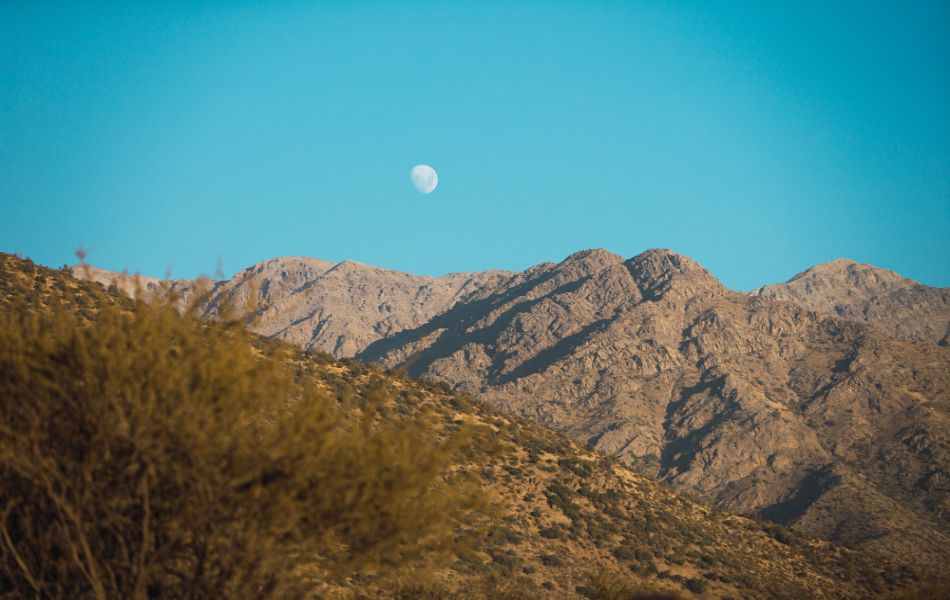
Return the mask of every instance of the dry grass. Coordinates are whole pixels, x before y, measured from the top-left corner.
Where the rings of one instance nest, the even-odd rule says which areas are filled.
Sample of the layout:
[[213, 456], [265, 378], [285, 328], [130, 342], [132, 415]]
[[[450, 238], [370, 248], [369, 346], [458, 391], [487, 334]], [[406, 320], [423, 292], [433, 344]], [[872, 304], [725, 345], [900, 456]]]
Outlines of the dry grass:
[[0, 589], [12, 597], [179, 598], [296, 596], [322, 582], [368, 568], [380, 572], [425, 555], [430, 557], [454, 545], [456, 525], [484, 504], [465, 478], [448, 474], [454, 457], [465, 449], [466, 432], [447, 436], [426, 418], [396, 425], [376, 418], [374, 407], [386, 401], [381, 393], [362, 398], [359, 409], [346, 406], [293, 368], [280, 347], [257, 351], [236, 321], [201, 323], [178, 314], [169, 304], [124, 306], [101, 301], [91, 320], [65, 310], [42, 311], [31, 305], [15, 306], [0, 315]]
[[157, 305], [147, 305], [68, 276], [0, 253], [0, 583], [0, 597], [177, 597], [471, 598], [475, 599], [576, 598], [629, 599], [700, 595], [713, 598], [866, 598], [909, 587], [908, 597], [935, 597], [913, 570], [820, 541], [791, 536], [782, 528], [704, 508], [541, 426], [500, 414], [440, 383], [408, 380], [405, 375], [290, 347], [244, 333], [239, 318], [221, 306], [213, 323], [175, 314], [178, 299], [151, 295]]

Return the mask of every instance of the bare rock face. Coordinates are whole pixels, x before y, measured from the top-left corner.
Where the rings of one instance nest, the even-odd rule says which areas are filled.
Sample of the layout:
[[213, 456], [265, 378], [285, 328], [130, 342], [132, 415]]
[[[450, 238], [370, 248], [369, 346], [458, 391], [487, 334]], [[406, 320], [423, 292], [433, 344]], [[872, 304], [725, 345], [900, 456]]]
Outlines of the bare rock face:
[[256, 300], [258, 304], [252, 327], [256, 332], [307, 348], [325, 351], [339, 357], [351, 357], [371, 343], [405, 329], [419, 326], [458, 302], [507, 278], [504, 272], [487, 272], [472, 274], [451, 274], [440, 277], [423, 277], [374, 267], [351, 261], [327, 266], [324, 270], [303, 272], [283, 259], [265, 262], [237, 275], [230, 284], [222, 287], [221, 294], [236, 294], [242, 302]]
[[129, 296], [134, 296], [138, 293], [153, 293], [160, 289], [165, 282], [160, 279], [125, 273], [118, 273], [83, 264], [70, 268], [71, 274], [78, 279], [96, 282], [107, 288], [113, 285], [119, 291]]
[[791, 303], [729, 291], [696, 262], [665, 250], [652, 250], [626, 261], [605, 251], [578, 252], [561, 263], [541, 265], [516, 276], [489, 293], [461, 301], [423, 325], [373, 342], [356, 358], [407, 367], [411, 374], [445, 380], [509, 411], [538, 420], [621, 458], [641, 471], [731, 510], [754, 513], [813, 533], [911, 558], [925, 548], [938, 564], [946, 564], [950, 542], [950, 348], [890, 337], [868, 325], [826, 316]]
[[436, 277], [417, 276], [349, 261], [335, 263], [307, 257], [284, 257], [264, 261], [241, 271], [229, 280], [201, 282], [187, 279], [163, 282], [159, 280], [112, 273], [86, 266], [74, 267], [73, 274], [80, 278], [93, 280], [108, 286], [113, 284], [126, 293], [157, 293], [162, 291], [175, 293], [181, 306], [197, 301], [200, 314], [213, 318], [226, 305], [241, 314], [248, 314], [248, 328], [262, 335], [283, 340], [301, 347], [328, 352], [337, 357], [352, 357], [372, 342], [407, 328], [419, 326], [461, 300], [493, 287], [512, 275], [502, 271], [489, 271], [471, 274], [457, 273]]
[[870, 323], [893, 336], [908, 339], [929, 341], [946, 346], [950, 341], [950, 288], [929, 287], [903, 277], [892, 271], [844, 259], [838, 259], [806, 270], [784, 283], [765, 286], [751, 293], [767, 298], [789, 301], [813, 310], [835, 315], [848, 320]]

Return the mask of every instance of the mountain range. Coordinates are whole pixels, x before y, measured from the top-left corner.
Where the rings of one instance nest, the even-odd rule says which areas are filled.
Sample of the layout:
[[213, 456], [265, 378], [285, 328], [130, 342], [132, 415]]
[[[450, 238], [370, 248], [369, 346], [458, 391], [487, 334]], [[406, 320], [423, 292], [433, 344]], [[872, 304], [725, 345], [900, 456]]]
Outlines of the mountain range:
[[[439, 382], [411, 379], [400, 373], [254, 336], [242, 337], [232, 325], [216, 334], [194, 318], [175, 321], [165, 307], [131, 302], [124, 294], [0, 253], [0, 318], [5, 323], [0, 372], [5, 393], [3, 475], [14, 484], [0, 487], [7, 511], [3, 525], [6, 544], [0, 555], [0, 588], [6, 591], [59, 590], [58, 596], [83, 597], [87, 579], [68, 569], [83, 559], [50, 549], [43, 542], [76, 531], [103, 545], [88, 559], [109, 572], [107, 596], [125, 597], [137, 567], [124, 544], [148, 544], [149, 595], [165, 597], [168, 589], [195, 590], [196, 582], [217, 581], [217, 571], [203, 577], [202, 561], [189, 561], [191, 544], [175, 546], [176, 535], [190, 541], [189, 524], [167, 505], [179, 506], [180, 477], [213, 477], [214, 469], [193, 470], [194, 445], [206, 437], [157, 426], [145, 445], [140, 428], [165, 416], [147, 402], [114, 402], [114, 388], [102, 383], [109, 372], [141, 369], [131, 386], [157, 386], [166, 396], [162, 407], [192, 419], [203, 410], [216, 411], [234, 389], [232, 378], [268, 372], [264, 363], [331, 395], [310, 397], [307, 402], [328, 401], [349, 416], [337, 423], [349, 442], [320, 474], [322, 485], [296, 501], [314, 503], [305, 522], [333, 522], [358, 509], [359, 519], [386, 523], [386, 515], [413, 515], [406, 507], [360, 503], [361, 496], [377, 501], [401, 490], [403, 477], [431, 484], [429, 475], [385, 472], [387, 467], [438, 466], [428, 455], [450, 456], [429, 437], [460, 440], [445, 473], [434, 473], [440, 492], [457, 501], [472, 491], [495, 507], [455, 521], [451, 533], [459, 539], [445, 560], [414, 560], [410, 551], [369, 567], [355, 559], [334, 565], [357, 570], [351, 578], [322, 574], [328, 559], [317, 550], [359, 554], [367, 544], [395, 534], [384, 529], [352, 533], [361, 544], [341, 549], [333, 536], [306, 554], [274, 543], [264, 544], [264, 555], [285, 567], [281, 575], [300, 597], [538, 599], [812, 598], [933, 597], [940, 593], [925, 569], [797, 534], [781, 526], [709, 508], [565, 436], [525, 419], [506, 415]], [[249, 488], [259, 464], [243, 462], [238, 487], [211, 478], [245, 508], [233, 516], [224, 509], [211, 530], [240, 524], [249, 515], [269, 514], [256, 503], [285, 502], [279, 469]], [[200, 378], [211, 369], [209, 349], [230, 372], [243, 346], [256, 369], [214, 378], [214, 400], [170, 394], [165, 379], [180, 371]], [[13, 449], [16, 418], [43, 404], [41, 393], [51, 394], [49, 419], [28, 424], [49, 427], [51, 435]], [[46, 488], [31, 485], [36, 473], [54, 472], [67, 491], [54, 497], [71, 512], [41, 510]], [[84, 420], [81, 398], [113, 403], [136, 428], [118, 426], [95, 411]], [[80, 459], [89, 448], [108, 451], [95, 455], [93, 477], [82, 470], [73, 479], [49, 466]], [[27, 514], [64, 519], [79, 515], [74, 526], [61, 528], [18, 528]], [[213, 446], [226, 456], [262, 441], [254, 434]], [[266, 422], [298, 405], [274, 389]], [[149, 470], [130, 468], [123, 457], [134, 459], [148, 451], [177, 462], [154, 462]], [[62, 347], [39, 335], [21, 336], [21, 329], [34, 332], [55, 328], [72, 341]], [[228, 535], [214, 564], [241, 560]], [[110, 485], [105, 476], [142, 477], [140, 485]], [[423, 523], [455, 508], [430, 502]], [[240, 587], [221, 591], [220, 597], [259, 597]], [[380, 482], [352, 495], [327, 492]], [[33, 381], [34, 394], [18, 392], [17, 381]], [[118, 343], [124, 331], [149, 333]], [[89, 488], [108, 499], [112, 502], [91, 502]], [[286, 537], [291, 533], [280, 527], [261, 532]], [[170, 345], [161, 322], [176, 329]], [[98, 359], [103, 351], [113, 358], [108, 368]], [[383, 431], [362, 427], [371, 418]], [[211, 345], [226, 338], [239, 346]], [[158, 367], [164, 377], [149, 376]]]
[[305, 348], [407, 370], [410, 375], [444, 381], [502, 410], [550, 426], [605, 454], [616, 456], [636, 470], [726, 510], [763, 517], [803, 532], [940, 570], [950, 562], [950, 290], [925, 286], [886, 270], [841, 259], [813, 267], [785, 282], [742, 294], [725, 287], [697, 262], [667, 250], [651, 250], [627, 260], [603, 250], [587, 250], [519, 272], [494, 271], [426, 278], [347, 261], [336, 264], [309, 258], [282, 258], [261, 262], [228, 280], [213, 282], [140, 280], [86, 268], [74, 270], [78, 275], [132, 291], [170, 291], [211, 318], [227, 305], [242, 310], [252, 331]]

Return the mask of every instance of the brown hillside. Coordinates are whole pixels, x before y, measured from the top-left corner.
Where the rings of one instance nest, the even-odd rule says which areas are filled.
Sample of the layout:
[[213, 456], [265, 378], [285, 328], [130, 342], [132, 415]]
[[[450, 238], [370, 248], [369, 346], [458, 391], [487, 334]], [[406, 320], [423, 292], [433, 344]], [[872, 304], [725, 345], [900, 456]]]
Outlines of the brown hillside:
[[[424, 279], [363, 265], [294, 258], [266, 261], [217, 286], [202, 311], [212, 316], [221, 300], [261, 307], [247, 323], [253, 331], [308, 347], [409, 368], [413, 374], [442, 379], [516, 414], [539, 420], [634, 466], [730, 510], [756, 514], [820, 535], [939, 567], [947, 564], [948, 504], [947, 349], [888, 336], [938, 341], [947, 326], [947, 291], [920, 285], [888, 271], [841, 260], [815, 267], [786, 283], [745, 295], [728, 290], [696, 262], [668, 251], [653, 250], [627, 261], [601, 249], [577, 253], [559, 264], [545, 263], [518, 274], [497, 272]], [[170, 284], [189, 298], [192, 281]]]
[[459, 304], [422, 326], [376, 342], [357, 357], [391, 366], [406, 365], [411, 374], [445, 380], [509, 412], [534, 419], [628, 462], [640, 472], [666, 480], [676, 489], [691, 491], [727, 510], [758, 514], [813, 535], [820, 535], [942, 568], [950, 555], [950, 495], [950, 349], [891, 338], [869, 326], [821, 315], [795, 305], [729, 291], [696, 262], [666, 250], [652, 250], [628, 260], [600, 250], [577, 253], [561, 263], [530, 270], [487, 296]]
[[[195, 541], [254, 540], [267, 544], [266, 560], [254, 563], [253, 545], [232, 558], [225, 543], [207, 557], [217, 571], [195, 575], [203, 585], [221, 581], [220, 597], [247, 597], [252, 583], [257, 597], [288, 588], [303, 596], [370, 597], [588, 598], [638, 597], [636, 590], [665, 588], [683, 596], [779, 598], [860, 598], [915, 585], [915, 571], [826, 542], [807, 539], [778, 526], [711, 510], [545, 428], [494, 412], [440, 384], [417, 382], [354, 362], [339, 362], [324, 354], [301, 351], [259, 338], [243, 338], [227, 325], [209, 326], [113, 295], [61, 273], [5, 255], [0, 256], [0, 315], [4, 320], [0, 370], [2, 413], [0, 502], [6, 507], [0, 551], [0, 591], [48, 589], [74, 597], [127, 589], [173, 590], [191, 570]], [[448, 557], [429, 566], [412, 557], [417, 542], [400, 536], [455, 514], [445, 503], [424, 494], [408, 505], [373, 505], [390, 494], [419, 494], [419, 482], [431, 482], [433, 494], [467, 494], [453, 482], [475, 479], [484, 498], [499, 498], [498, 509], [455, 521], [457, 540]], [[61, 470], [55, 506], [63, 507], [65, 529], [104, 550], [87, 556], [97, 568], [70, 567], [69, 554], [42, 554], [57, 543], [56, 529], [30, 530], [23, 519], [59, 519], [57, 509], [45, 513], [33, 494], [34, 476], [57, 464], [92, 467], [95, 477], [72, 480]], [[203, 402], [228, 403], [232, 396], [269, 416], [249, 429], [243, 412], [204, 422]], [[339, 433], [330, 449], [320, 445], [321, 436], [294, 441], [312, 419], [340, 411]], [[177, 519], [205, 501], [200, 495], [174, 493], [185, 484], [207, 491], [215, 519]], [[335, 532], [329, 544], [282, 529], [295, 514], [307, 531]], [[301, 461], [294, 478], [274, 477], [273, 461]], [[13, 421], [48, 405], [52, 416], [12, 429]], [[51, 434], [11, 452], [32, 427]], [[437, 469], [430, 474], [391, 476], [414, 464]], [[424, 446], [431, 443], [433, 457], [453, 457], [454, 467], [442, 472], [442, 458], [425, 458]], [[202, 488], [202, 477], [225, 477], [226, 488]], [[133, 428], [110, 426], [117, 406]], [[408, 509], [425, 506], [428, 519], [415, 524]], [[446, 442], [465, 435], [458, 453], [445, 454]], [[261, 587], [275, 572], [281, 573], [280, 588]], [[144, 546], [146, 562], [126, 559]], [[194, 454], [199, 441], [214, 460]], [[147, 471], [129, 468], [140, 460], [152, 465]], [[367, 562], [377, 548], [392, 552]], [[120, 350], [118, 360], [99, 360]], [[367, 414], [377, 425], [363, 427]], [[237, 564], [252, 570], [230, 571]]]

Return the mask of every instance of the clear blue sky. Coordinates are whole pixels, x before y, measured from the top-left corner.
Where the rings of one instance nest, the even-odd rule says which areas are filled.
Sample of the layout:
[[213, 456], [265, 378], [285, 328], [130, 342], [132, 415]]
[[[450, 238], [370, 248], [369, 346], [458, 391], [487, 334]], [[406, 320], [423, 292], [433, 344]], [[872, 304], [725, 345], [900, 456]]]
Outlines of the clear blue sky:
[[[73, 262], [77, 245], [91, 246], [90, 263], [161, 277], [171, 263], [177, 277], [212, 272], [219, 256], [226, 274], [269, 257], [296, 255], [355, 260], [423, 274], [492, 268], [519, 269], [593, 246], [630, 256], [650, 247], [667, 247], [695, 258], [733, 288], [743, 289], [787, 278], [807, 266], [841, 256], [885, 266], [932, 285], [950, 285], [950, 5], [946, 2], [629, 2], [268, 2], [244, 2], [62, 3], [8, 0], [0, 4], [0, 248], [54, 266]], [[436, 192], [423, 196], [410, 186], [409, 171], [417, 162], [433, 165], [441, 178]]]

